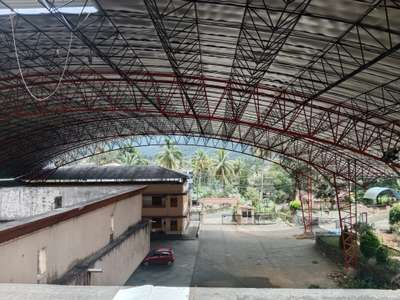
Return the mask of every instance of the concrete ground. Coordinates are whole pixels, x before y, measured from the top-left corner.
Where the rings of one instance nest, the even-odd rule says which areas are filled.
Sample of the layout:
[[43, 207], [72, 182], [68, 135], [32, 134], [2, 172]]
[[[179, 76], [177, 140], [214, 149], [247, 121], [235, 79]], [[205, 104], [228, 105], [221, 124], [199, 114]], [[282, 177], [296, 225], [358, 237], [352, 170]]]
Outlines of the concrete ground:
[[186, 287], [191, 285], [191, 282], [194, 268], [196, 256], [198, 249], [199, 240], [170, 240], [166, 241], [152, 241], [151, 246], [152, 248], [167, 247], [173, 248], [177, 259], [172, 265], [160, 265], [140, 266], [131, 276], [124, 285], [134, 286], [150, 284], [151, 285], [165, 286]]
[[190, 288], [156, 287], [151, 286], [132, 288], [122, 290], [121, 287], [111, 286], [62, 286], [30, 284], [0, 284], [0, 300], [51, 300], [55, 299], [60, 300], [162, 300], [230, 300], [234, 299], [259, 300], [319, 300], [323, 299], [336, 300], [379, 300], [383, 299], [392, 300], [399, 299], [399, 290], [351, 290], [329, 289], [256, 289], [224, 288]]
[[275, 225], [244, 225], [240, 226], [228, 225], [204, 225], [201, 234], [199, 248], [191, 286], [208, 287], [221, 287], [262, 288], [276, 287], [289, 288], [306, 288], [312, 284], [325, 288], [336, 287], [335, 283], [328, 278], [328, 274], [340, 270], [335, 265], [321, 255], [314, 247], [314, 241], [307, 239], [300, 240], [293, 237], [303, 231], [299, 229], [289, 227], [283, 224]]
[[302, 232], [300, 228], [292, 228], [283, 223], [272, 225], [220, 225], [216, 220], [221, 218], [213, 214], [212, 218], [214, 222], [206, 222], [202, 227], [199, 240], [154, 242], [152, 247], [171, 246], [175, 250], [177, 259], [172, 266], [151, 266], [138, 268], [127, 281], [126, 285], [140, 285], [149, 284], [163, 286], [221, 287], [258, 288], [278, 287], [283, 288], [308, 288], [311, 284], [326, 288], [336, 287], [335, 283], [327, 277], [330, 272], [339, 271], [338, 267], [322, 256], [314, 247], [314, 240], [305, 239], [301, 240], [293, 237]]

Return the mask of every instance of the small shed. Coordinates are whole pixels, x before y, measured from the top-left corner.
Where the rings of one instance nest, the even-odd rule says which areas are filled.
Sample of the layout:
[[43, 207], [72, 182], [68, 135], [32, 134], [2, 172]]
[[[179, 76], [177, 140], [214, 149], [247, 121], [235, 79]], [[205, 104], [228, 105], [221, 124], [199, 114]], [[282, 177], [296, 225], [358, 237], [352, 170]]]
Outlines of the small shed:
[[374, 187], [369, 189], [364, 193], [363, 199], [367, 200], [372, 204], [378, 204], [378, 200], [380, 196], [387, 195], [393, 198], [397, 201], [399, 201], [400, 200], [400, 196], [398, 192], [393, 189], [385, 187]]
[[254, 214], [255, 209], [250, 205], [246, 204], [245, 204], [238, 206], [238, 214], [239, 214], [244, 218], [250, 218], [255, 215]]

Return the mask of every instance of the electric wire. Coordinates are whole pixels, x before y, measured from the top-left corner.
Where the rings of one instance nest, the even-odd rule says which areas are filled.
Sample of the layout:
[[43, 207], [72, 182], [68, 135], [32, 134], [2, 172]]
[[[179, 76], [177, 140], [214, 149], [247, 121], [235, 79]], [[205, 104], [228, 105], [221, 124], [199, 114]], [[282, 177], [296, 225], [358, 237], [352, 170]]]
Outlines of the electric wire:
[[32, 98], [39, 102], [45, 101], [54, 95], [58, 90], [64, 77], [68, 64], [73, 38], [73, 32], [70, 33], [70, 38], [65, 61], [64, 66], [57, 84], [55, 88], [51, 93], [46, 96], [42, 98], [40, 98], [33, 94], [31, 90], [27, 84], [24, 77], [21, 66], [16, 43], [15, 33], [14, 22], [14, 18], [15, 14], [10, 14], [10, 19], [12, 35], [15, 54], [16, 59], [20, 76], [25, 87], [25, 88], [29, 94]]

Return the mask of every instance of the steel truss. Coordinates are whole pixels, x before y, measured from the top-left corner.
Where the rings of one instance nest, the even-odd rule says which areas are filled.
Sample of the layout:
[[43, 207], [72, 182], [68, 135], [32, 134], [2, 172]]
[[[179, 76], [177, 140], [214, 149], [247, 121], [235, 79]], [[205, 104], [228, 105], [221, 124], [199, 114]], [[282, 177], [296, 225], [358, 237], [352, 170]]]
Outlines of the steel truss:
[[[15, 11], [15, 39], [26, 83], [35, 95], [41, 98], [51, 93], [57, 85], [67, 51], [70, 34], [74, 37], [65, 78], [54, 96], [46, 101], [34, 101], [24, 87], [16, 64], [9, 16], [0, 16], [0, 140], [2, 144], [0, 155], [1, 175], [11, 177], [37, 171], [66, 153], [77, 153], [79, 148], [88, 149], [94, 144], [125, 137], [172, 135], [191, 138], [217, 139], [240, 144], [243, 149], [259, 149], [263, 153], [276, 153], [293, 161], [306, 163], [328, 178], [332, 178], [336, 190], [342, 230], [349, 230], [346, 240], [346, 265], [353, 264], [354, 210], [343, 197], [341, 181], [362, 184], [371, 177], [388, 176], [400, 170], [396, 154], [400, 149], [400, 92], [398, 85], [400, 78], [400, 5], [398, 0], [354, 1], [336, 0], [334, 7], [330, 1], [318, 0], [270, 1], [245, 0], [241, 1], [216, 1], [148, 0], [119, 3], [108, 0], [79, 1], [43, 0], [39, 3], [48, 10], [49, 14], [29, 15]], [[0, 8], [14, 9], [19, 3], [9, 0], [0, 0]], [[80, 12], [66, 13], [65, 8], [82, 7]], [[98, 11], [88, 14], [83, 11], [90, 6]], [[312, 220], [305, 209], [306, 219]]]
[[[50, 172], [60, 167], [65, 166], [86, 158], [105, 153], [124, 149], [128, 149], [152, 146], [164, 146], [167, 138], [175, 145], [188, 146], [199, 146], [217, 149], [224, 149], [229, 151], [263, 159], [279, 165], [288, 172], [294, 173], [299, 169], [300, 165], [296, 160], [287, 159], [275, 153], [268, 152], [263, 149], [233, 142], [228, 140], [223, 140], [198, 136], [190, 136], [168, 135], [159, 136], [155, 135], [148, 135], [144, 136], [139, 136], [128, 138], [124, 138], [104, 140], [99, 142], [90, 144], [85, 147], [75, 149], [62, 154], [50, 161], [45, 169]], [[37, 175], [33, 172], [33, 176]]]
[[[270, 6], [249, 1], [243, 6], [241, 21], [237, 33], [230, 72], [225, 80], [205, 74], [205, 58], [210, 50], [202, 36], [205, 27], [211, 25], [202, 19], [204, 2], [158, 1], [144, 1], [145, 14], [149, 16], [166, 59], [173, 73], [152, 72], [144, 62], [137, 47], [128, 37], [130, 32], [115, 21], [114, 13], [103, 8], [102, 3], [94, 2], [100, 11], [90, 16], [83, 15], [73, 16], [61, 13], [64, 2], [41, 2], [47, 7], [58, 24], [57, 30], [74, 32], [76, 46], [87, 49], [86, 55], [71, 53], [71, 60], [65, 83], [51, 102], [33, 103], [22, 86], [18, 75], [13, 74], [12, 52], [8, 52], [1, 89], [4, 101], [18, 97], [18, 106], [6, 110], [1, 118], [5, 122], [16, 118], [28, 123], [15, 130], [19, 133], [15, 143], [35, 133], [25, 131], [28, 125], [34, 130], [42, 128], [45, 123], [35, 121], [42, 118], [58, 127], [55, 114], [64, 114], [66, 124], [80, 121], [83, 112], [95, 112], [97, 118], [109, 118], [109, 110], [119, 112], [119, 116], [131, 118], [145, 112], [156, 113], [172, 122], [179, 133], [194, 131], [197, 126], [201, 133], [229, 138], [244, 123], [248, 131], [239, 133], [244, 137], [258, 130], [268, 130], [291, 137], [333, 146], [340, 152], [356, 154], [383, 161], [384, 153], [398, 146], [398, 126], [391, 115], [396, 107], [397, 92], [393, 88], [399, 77], [370, 85], [358, 93], [346, 91], [344, 100], [338, 101], [328, 92], [348, 81], [360, 73], [373, 68], [386, 58], [392, 56], [398, 47], [398, 33], [392, 17], [399, 10], [396, 1], [378, 1], [369, 7], [335, 39], [330, 40], [292, 79], [285, 88], [265, 85], [265, 77], [274, 65], [279, 66], [278, 58], [285, 53], [287, 44], [300, 36], [296, 30], [307, 10], [308, 1], [286, 1]], [[60, 57], [54, 56], [54, 48], [65, 52], [65, 44], [46, 31], [33, 19], [16, 14], [17, 42], [29, 83], [41, 95], [48, 94], [57, 81]], [[378, 14], [382, 16], [382, 24], [379, 28], [369, 24], [368, 19]], [[10, 42], [10, 31], [0, 29], [6, 41]], [[197, 122], [181, 122], [180, 118], [193, 117]], [[220, 127], [211, 126], [213, 118], [223, 123]], [[92, 65], [93, 60], [105, 66], [102, 70]], [[29, 33], [22, 38], [18, 33], [21, 29]], [[152, 122], [156, 129], [161, 131], [160, 123]], [[385, 162], [396, 170], [399, 164]], [[33, 56], [38, 58], [33, 65], [29, 61]], [[3, 1], [4, 6], [13, 8]], [[71, 1], [70, 6], [79, 2]]]

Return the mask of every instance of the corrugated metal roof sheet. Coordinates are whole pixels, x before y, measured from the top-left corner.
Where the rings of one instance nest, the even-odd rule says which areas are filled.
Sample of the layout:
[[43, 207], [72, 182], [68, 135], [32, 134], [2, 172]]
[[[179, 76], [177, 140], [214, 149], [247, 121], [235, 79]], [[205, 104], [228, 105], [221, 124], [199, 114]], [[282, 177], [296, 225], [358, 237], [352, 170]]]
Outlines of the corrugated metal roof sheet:
[[157, 166], [71, 166], [69, 167], [61, 167], [46, 177], [38, 178], [34, 181], [39, 182], [95, 182], [99, 181], [104, 182], [157, 182], [161, 181], [182, 182], [186, 181], [189, 177], [187, 175], [165, 168]]

